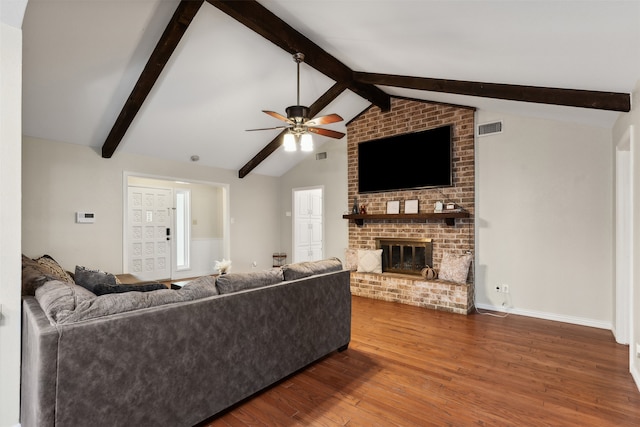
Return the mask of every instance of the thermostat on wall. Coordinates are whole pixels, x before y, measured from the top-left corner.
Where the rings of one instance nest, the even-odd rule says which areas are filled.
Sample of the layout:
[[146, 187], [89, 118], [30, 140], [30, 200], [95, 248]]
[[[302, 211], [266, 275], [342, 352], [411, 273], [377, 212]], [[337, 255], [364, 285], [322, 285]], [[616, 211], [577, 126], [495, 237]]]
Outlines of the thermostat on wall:
[[94, 213], [86, 212], [76, 212], [76, 223], [94, 223], [95, 221], [95, 215]]

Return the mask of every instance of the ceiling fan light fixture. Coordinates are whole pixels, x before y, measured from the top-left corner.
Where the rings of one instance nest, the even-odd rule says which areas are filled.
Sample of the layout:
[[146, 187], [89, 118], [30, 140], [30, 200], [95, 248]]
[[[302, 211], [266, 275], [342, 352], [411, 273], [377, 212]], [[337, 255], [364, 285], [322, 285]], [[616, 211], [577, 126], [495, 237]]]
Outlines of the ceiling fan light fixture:
[[312, 137], [310, 133], [305, 133], [301, 135], [301, 151], [305, 152], [309, 152], [313, 151], [313, 141]]
[[296, 151], [296, 145], [295, 136], [291, 133], [287, 132], [284, 136], [284, 141], [283, 146], [284, 144], [284, 150], [288, 152], [292, 152]]

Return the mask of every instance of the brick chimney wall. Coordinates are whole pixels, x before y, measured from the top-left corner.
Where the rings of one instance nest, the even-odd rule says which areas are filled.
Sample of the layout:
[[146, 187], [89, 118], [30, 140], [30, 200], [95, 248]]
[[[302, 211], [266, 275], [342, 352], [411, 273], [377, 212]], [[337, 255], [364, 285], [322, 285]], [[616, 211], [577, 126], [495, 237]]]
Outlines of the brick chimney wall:
[[[381, 237], [412, 238], [433, 238], [433, 267], [439, 269], [442, 256], [445, 252], [460, 254], [475, 251], [474, 215], [475, 209], [474, 108], [396, 98], [391, 98], [391, 111], [383, 113], [378, 107], [372, 106], [347, 125], [348, 173], [348, 206], [352, 206], [354, 198], [358, 198], [358, 205], [365, 205], [368, 213], [385, 213], [387, 201], [400, 201], [400, 213], [404, 208], [404, 201], [414, 199], [419, 200], [419, 212], [433, 212], [435, 201], [454, 202], [470, 213], [470, 219], [455, 219], [455, 226], [449, 226], [442, 220], [366, 220], [363, 226], [358, 226], [351, 220], [349, 224], [349, 248], [354, 249], [375, 249], [375, 239]], [[443, 126], [453, 124], [453, 186], [441, 188], [358, 194], [357, 171], [357, 146], [361, 142]], [[474, 278], [472, 267], [466, 285], [457, 285], [440, 281], [426, 281], [420, 277], [391, 274], [352, 273], [352, 294], [357, 295], [467, 314], [473, 307]], [[425, 159], [425, 168], [429, 168], [429, 159]]]

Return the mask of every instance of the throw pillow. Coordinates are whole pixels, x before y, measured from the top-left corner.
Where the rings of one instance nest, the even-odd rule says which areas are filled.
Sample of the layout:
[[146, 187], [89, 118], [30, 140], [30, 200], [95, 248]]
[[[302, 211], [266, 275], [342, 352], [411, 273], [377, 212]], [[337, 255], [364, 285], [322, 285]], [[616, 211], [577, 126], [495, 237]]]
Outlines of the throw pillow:
[[472, 254], [457, 255], [447, 252], [445, 252], [442, 259], [440, 269], [438, 275], [439, 279], [462, 284], [466, 283], [469, 269], [472, 259]]
[[120, 293], [136, 291], [139, 292], [147, 292], [162, 289], [167, 289], [166, 286], [160, 283], [151, 283], [136, 285], [119, 285], [115, 275], [99, 270], [88, 269], [82, 266], [76, 266], [75, 275], [76, 283], [97, 295], [101, 295], [113, 293]]
[[69, 283], [74, 284], [74, 279], [57, 263], [55, 259], [48, 255], [43, 255], [43, 256], [35, 260], [40, 266], [43, 270], [47, 276], [65, 282]]
[[382, 249], [372, 250], [368, 250], [358, 249], [358, 259], [357, 272], [368, 273], [382, 273]]
[[217, 295], [219, 294], [216, 285], [216, 278], [213, 276], [203, 276], [196, 279], [190, 281], [180, 289], [179, 288], [178, 292], [188, 293], [193, 299], [197, 299]]
[[116, 285], [115, 276], [97, 269], [88, 269], [82, 266], [76, 266], [75, 271], [75, 279], [77, 284], [84, 287], [90, 291], [99, 295], [96, 291], [99, 285], [114, 286]]
[[51, 279], [46, 273], [45, 269], [36, 261], [29, 258], [22, 254], [22, 295], [35, 295], [36, 288], [38, 288]]
[[347, 248], [346, 250], [345, 248], [345, 269], [352, 271], [353, 271], [357, 270], [358, 262], [358, 250], [356, 249]]

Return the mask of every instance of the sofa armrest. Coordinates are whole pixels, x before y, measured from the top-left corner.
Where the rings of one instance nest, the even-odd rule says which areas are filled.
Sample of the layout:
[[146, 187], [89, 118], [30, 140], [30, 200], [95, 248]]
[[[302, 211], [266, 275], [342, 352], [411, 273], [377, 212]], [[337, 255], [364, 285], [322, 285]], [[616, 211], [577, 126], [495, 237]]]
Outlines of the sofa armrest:
[[23, 299], [22, 327], [22, 356], [21, 379], [21, 423], [22, 427], [37, 426], [52, 426], [55, 413], [57, 372], [57, 351], [59, 336], [57, 328], [51, 324], [35, 298], [30, 296]]

